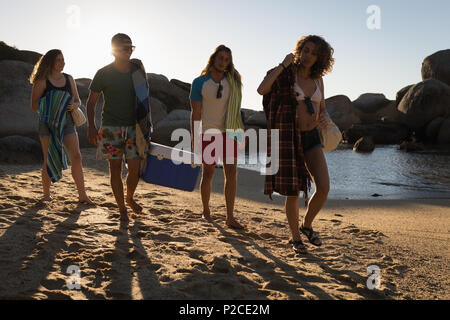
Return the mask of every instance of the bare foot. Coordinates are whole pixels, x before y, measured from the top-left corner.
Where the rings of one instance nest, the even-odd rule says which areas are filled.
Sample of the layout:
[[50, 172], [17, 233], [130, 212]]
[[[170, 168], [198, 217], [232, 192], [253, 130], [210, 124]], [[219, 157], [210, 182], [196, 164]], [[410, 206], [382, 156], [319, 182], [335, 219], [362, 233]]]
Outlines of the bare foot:
[[120, 213], [120, 221], [123, 222], [128, 222], [130, 221], [127, 213], [127, 212], [126, 208], [125, 210], [121, 210]]
[[49, 195], [44, 195], [44, 197], [40, 200], [43, 202], [49, 202], [53, 200], [53, 198]]
[[232, 219], [227, 219], [226, 224], [229, 227], [235, 229], [239, 229], [241, 230], [246, 228], [238, 222], [235, 218], [230, 218]]
[[213, 222], [213, 220], [210, 214], [210, 211], [204, 211], [202, 215], [203, 219], [207, 221], [208, 222]]
[[87, 196], [79, 197], [79, 203], [89, 205], [95, 205], [95, 203], [86, 195]]
[[127, 199], [126, 201], [127, 205], [131, 208], [134, 213], [138, 214], [142, 213], [143, 209], [143, 208], [134, 201], [134, 199]]

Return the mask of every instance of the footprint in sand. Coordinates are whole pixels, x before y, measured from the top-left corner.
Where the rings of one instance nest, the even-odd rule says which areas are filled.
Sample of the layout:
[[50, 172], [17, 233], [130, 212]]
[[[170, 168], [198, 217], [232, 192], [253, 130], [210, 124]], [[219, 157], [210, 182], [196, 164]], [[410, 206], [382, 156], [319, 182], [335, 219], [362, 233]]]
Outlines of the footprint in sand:
[[201, 272], [205, 272], [210, 270], [209, 269], [208, 266], [204, 263], [200, 261], [192, 261], [190, 264], [191, 266]]
[[165, 200], [157, 199], [153, 201], [154, 204], [159, 205], [170, 205], [171, 203], [172, 202]]
[[249, 238], [256, 240], [262, 240], [263, 238], [259, 235], [257, 233], [251, 232], [247, 232], [245, 235]]
[[289, 292], [296, 291], [296, 286], [290, 284], [285, 280], [281, 278], [277, 278], [268, 281], [263, 284], [262, 289], [267, 290], [272, 290], [285, 292]]
[[168, 223], [172, 222], [172, 219], [170, 218], [162, 217], [157, 219], [159, 220], [159, 221], [164, 223]]
[[100, 203], [99, 205], [100, 207], [113, 208], [117, 208], [117, 204], [110, 202], [103, 202], [105, 203]]
[[67, 252], [75, 252], [79, 251], [79, 249], [83, 246], [82, 243], [76, 242], [74, 242], [69, 245], [67, 250], [69, 251]]
[[156, 240], [164, 242], [185, 242], [190, 243], [194, 241], [190, 239], [183, 237], [178, 237], [174, 238], [167, 234], [163, 234], [157, 234], [151, 235], [152, 240]]
[[234, 269], [233, 268], [229, 262], [229, 261], [221, 257], [214, 257], [213, 262], [212, 260], [211, 270], [215, 272], [224, 273], [228, 273], [232, 271]]

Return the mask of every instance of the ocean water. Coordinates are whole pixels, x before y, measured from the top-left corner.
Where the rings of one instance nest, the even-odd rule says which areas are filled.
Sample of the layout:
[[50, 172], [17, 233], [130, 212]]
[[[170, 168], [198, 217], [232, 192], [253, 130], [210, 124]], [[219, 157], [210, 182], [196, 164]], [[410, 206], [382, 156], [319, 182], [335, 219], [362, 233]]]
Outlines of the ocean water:
[[[398, 150], [396, 145], [377, 145], [375, 150], [371, 153], [357, 153], [347, 146], [340, 146], [336, 151], [325, 154], [330, 176], [330, 188], [329, 199], [433, 199], [450, 198], [450, 148], [444, 149], [431, 149], [421, 152], [409, 153]], [[256, 162], [258, 158], [257, 154], [240, 156], [239, 162], [246, 160], [246, 164], [239, 164], [240, 167], [259, 172], [262, 167], [261, 162], [257, 164], [248, 164], [251, 160]], [[265, 161], [265, 154], [261, 154], [259, 158]], [[373, 197], [374, 193], [381, 196]]]

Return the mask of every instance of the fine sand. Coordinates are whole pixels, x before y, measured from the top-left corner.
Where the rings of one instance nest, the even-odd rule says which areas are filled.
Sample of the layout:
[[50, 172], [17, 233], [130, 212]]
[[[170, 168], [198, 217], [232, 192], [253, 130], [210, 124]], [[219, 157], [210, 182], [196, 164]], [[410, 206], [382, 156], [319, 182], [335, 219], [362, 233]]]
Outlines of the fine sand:
[[[305, 256], [295, 255], [288, 243], [290, 237], [281, 196], [271, 201], [262, 194], [264, 177], [254, 172], [239, 170], [235, 216], [248, 227], [244, 232], [225, 227], [225, 207], [222, 170], [216, 170], [210, 207], [216, 222], [212, 224], [201, 219], [202, 209], [199, 190], [189, 193], [140, 182], [135, 197], [145, 210], [127, 225], [120, 224], [118, 211], [110, 188], [106, 162], [95, 160], [95, 149], [82, 149], [88, 195], [97, 203], [96, 207], [78, 204], [76, 190], [69, 170], [64, 172], [64, 179], [52, 187], [54, 202], [41, 203], [40, 165], [0, 165], [0, 298], [5, 299], [312, 299], [450, 299], [449, 246], [450, 200], [373, 200], [367, 201], [329, 200], [313, 224], [325, 243], [320, 249], [308, 244], [309, 254]], [[381, 288], [373, 290], [367, 289], [367, 267], [376, 264], [381, 271]], [[81, 269], [81, 290], [68, 290], [66, 280], [70, 278], [67, 270], [73, 264]], [[300, 215], [305, 212], [302, 200]]]

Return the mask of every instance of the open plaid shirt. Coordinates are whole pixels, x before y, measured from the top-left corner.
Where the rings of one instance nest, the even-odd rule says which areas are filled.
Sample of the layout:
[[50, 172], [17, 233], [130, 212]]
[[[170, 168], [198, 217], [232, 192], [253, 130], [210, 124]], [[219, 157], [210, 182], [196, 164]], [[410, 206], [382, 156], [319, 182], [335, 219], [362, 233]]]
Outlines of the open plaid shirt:
[[[293, 86], [295, 82], [295, 67], [291, 65], [283, 71], [273, 84], [270, 92], [263, 96], [263, 105], [267, 120], [268, 134], [268, 143], [267, 156], [271, 157], [271, 130], [275, 129], [279, 129], [279, 171], [274, 175], [267, 175], [265, 179], [265, 186], [264, 193], [271, 196], [274, 191], [285, 196], [298, 196], [300, 191], [304, 193], [305, 205], [308, 198], [308, 192], [311, 186], [311, 177], [306, 167], [304, 159], [304, 155], [301, 142], [301, 133], [296, 124], [296, 117], [297, 101], [295, 97]], [[266, 73], [268, 74], [275, 69], [271, 69]]]

